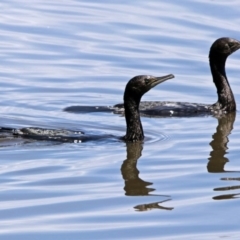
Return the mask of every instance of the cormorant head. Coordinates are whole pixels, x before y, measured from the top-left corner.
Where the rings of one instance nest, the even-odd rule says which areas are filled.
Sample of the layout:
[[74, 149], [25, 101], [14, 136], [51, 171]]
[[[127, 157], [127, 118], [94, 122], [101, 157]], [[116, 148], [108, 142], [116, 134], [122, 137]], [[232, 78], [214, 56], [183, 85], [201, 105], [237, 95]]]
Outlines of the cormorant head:
[[227, 58], [228, 56], [240, 48], [240, 43], [239, 41], [232, 38], [228, 38], [224, 37], [225, 38], [220, 38], [215, 41], [212, 45], [210, 49], [210, 51], [209, 56], [214, 55], [215, 55]]
[[165, 76], [160, 77], [156, 77], [149, 75], [142, 75], [136, 76], [130, 80], [129, 81], [126, 86], [125, 91], [124, 98], [127, 96], [136, 97], [140, 100], [142, 96], [152, 88], [161, 83], [169, 79], [175, 78], [174, 77], [174, 75], [170, 74]]

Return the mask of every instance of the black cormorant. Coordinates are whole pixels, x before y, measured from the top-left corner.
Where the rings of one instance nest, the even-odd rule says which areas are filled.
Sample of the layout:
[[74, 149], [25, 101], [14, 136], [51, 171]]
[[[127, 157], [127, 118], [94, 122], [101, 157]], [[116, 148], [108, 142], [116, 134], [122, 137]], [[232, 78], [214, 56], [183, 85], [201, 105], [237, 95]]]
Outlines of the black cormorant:
[[[210, 67], [214, 83], [217, 89], [218, 101], [214, 104], [203, 104], [183, 102], [170, 102], [148, 101], [142, 101], [139, 107], [140, 113], [145, 116], [190, 116], [213, 115], [218, 116], [227, 113], [236, 111], [236, 103], [225, 72], [225, 64], [227, 57], [240, 48], [240, 42], [234, 39], [225, 37], [217, 39], [212, 45], [210, 49], [209, 55], [209, 59]], [[124, 104], [117, 104], [109, 107], [103, 106], [94, 107], [88, 106], [73, 106], [65, 108], [64, 111], [79, 113], [86, 112], [95, 112], [97, 111], [104, 112], [124, 113]]]
[[[124, 94], [125, 120], [126, 118], [126, 135], [122, 139], [127, 142], [133, 142], [142, 141], [144, 138], [144, 134], [140, 118], [139, 109], [139, 104], [142, 96], [152, 88], [161, 83], [169, 79], [175, 78], [172, 74], [160, 77], [156, 77], [147, 75], [136, 76], [129, 81], [126, 86]], [[15, 136], [20, 136], [26, 138], [41, 140], [46, 140], [64, 142], [80, 142], [88, 140], [94, 140], [108, 137], [107, 136], [89, 135], [78, 131], [50, 129], [37, 128], [33, 127], [18, 129], [2, 127], [0, 128], [0, 132], [6, 132], [11, 134]]]

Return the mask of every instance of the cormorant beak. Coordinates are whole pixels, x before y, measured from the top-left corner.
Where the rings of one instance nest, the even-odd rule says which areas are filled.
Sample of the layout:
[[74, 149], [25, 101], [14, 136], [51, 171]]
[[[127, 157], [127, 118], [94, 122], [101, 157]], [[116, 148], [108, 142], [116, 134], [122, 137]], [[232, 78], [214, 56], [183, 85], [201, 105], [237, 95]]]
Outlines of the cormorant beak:
[[231, 51], [232, 53], [238, 50], [239, 48], [240, 50], [240, 42], [238, 41], [236, 41], [234, 45], [231, 47]]
[[165, 76], [159, 77], [155, 77], [151, 79], [151, 83], [150, 84], [151, 88], [152, 88], [161, 83], [167, 80], [174, 78], [174, 75], [172, 74], [170, 74]]

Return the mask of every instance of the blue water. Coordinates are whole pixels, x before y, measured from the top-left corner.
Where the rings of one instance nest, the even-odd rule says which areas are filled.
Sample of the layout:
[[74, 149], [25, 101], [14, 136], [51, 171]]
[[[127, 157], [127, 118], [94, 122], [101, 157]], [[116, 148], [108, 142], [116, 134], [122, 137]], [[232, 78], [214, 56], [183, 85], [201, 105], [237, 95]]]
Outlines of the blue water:
[[[146, 139], [143, 145], [129, 145], [112, 139], [78, 144], [42, 142], [26, 139], [0, 140], [0, 239], [24, 239], [65, 239], [221, 239], [240, 239], [239, 223], [240, 171], [239, 151], [240, 128], [238, 111], [235, 116], [220, 120], [211, 117], [193, 118], [142, 118]], [[144, 95], [143, 100], [182, 101], [209, 103], [216, 103], [216, 90], [212, 82], [208, 62], [209, 47], [215, 39], [225, 36], [239, 39], [240, 12], [238, 0], [225, 1], [185, 0], [180, 3], [170, 0], [166, 4], [155, 1], [76, 1], [45, 1], [2, 0], [0, 4], [0, 59], [1, 113], [0, 126], [20, 127], [31, 126], [54, 128], [69, 128], [99, 134], [125, 135], [125, 120], [122, 116], [106, 113], [72, 114], [61, 110], [70, 105], [111, 105], [121, 102], [125, 85], [134, 75], [149, 74], [158, 76], [173, 73], [176, 78], [162, 84]], [[236, 52], [227, 59], [227, 74], [237, 103], [240, 107], [239, 70], [240, 52]]]

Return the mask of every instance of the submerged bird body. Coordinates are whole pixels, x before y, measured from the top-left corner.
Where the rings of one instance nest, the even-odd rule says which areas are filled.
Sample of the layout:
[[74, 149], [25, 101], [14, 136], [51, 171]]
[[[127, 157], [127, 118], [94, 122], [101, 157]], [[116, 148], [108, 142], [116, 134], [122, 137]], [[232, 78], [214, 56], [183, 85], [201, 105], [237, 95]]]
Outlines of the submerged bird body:
[[[124, 102], [126, 125], [126, 135], [120, 139], [129, 142], [143, 141], [144, 135], [139, 112], [139, 104], [142, 96], [152, 88], [157, 85], [165, 81], [174, 77], [172, 74], [161, 77], [156, 77], [144, 75], [134, 77], [127, 83], [124, 94]], [[95, 140], [108, 138], [114, 136], [106, 135], [88, 135], [83, 132], [79, 131], [66, 130], [60, 129], [48, 129], [31, 127], [27, 128], [16, 129], [14, 128], [0, 127], [0, 133], [7, 133], [13, 136], [26, 138], [40, 140], [45, 140], [61, 142], [73, 142], [77, 143], [82, 141]]]
[[[205, 104], [182, 102], [169, 102], [149, 101], [145, 101], [141, 102], [139, 108], [141, 115], [146, 116], [158, 117], [173, 116], [183, 117], [200, 116], [210, 115], [219, 116], [226, 113], [236, 111], [236, 104], [233, 93], [230, 87], [226, 74], [225, 69], [225, 65], [227, 57], [240, 48], [240, 41], [230, 38], [218, 38], [212, 45], [210, 49], [209, 56], [209, 63], [212, 75], [213, 81], [216, 87], [217, 91], [218, 99], [215, 104]], [[94, 107], [80, 106], [76, 106], [68, 107], [63, 110], [77, 113], [90, 112], [94, 112], [98, 111], [105, 112], [124, 113], [124, 104], [115, 104], [117, 105], [106, 107], [102, 106]]]
[[[139, 110], [142, 116], [159, 117], [194, 117], [199, 116], [214, 115], [214, 111], [212, 110], [211, 109], [212, 105], [194, 103], [184, 102], [170, 102], [166, 101], [160, 102], [144, 101], [140, 103]], [[122, 104], [117, 104], [113, 106], [115, 107], [110, 108], [114, 113], [119, 114], [123, 113], [124, 111], [124, 105]]]
[[27, 127], [18, 129], [16, 128], [0, 127], [1, 139], [4, 135], [1, 134], [8, 134], [8, 137], [19, 137], [38, 140], [46, 140], [60, 142], [73, 142], [77, 143], [82, 141], [85, 140], [84, 136], [84, 132], [80, 131], [76, 131], [64, 129], [49, 129], [34, 127]]

